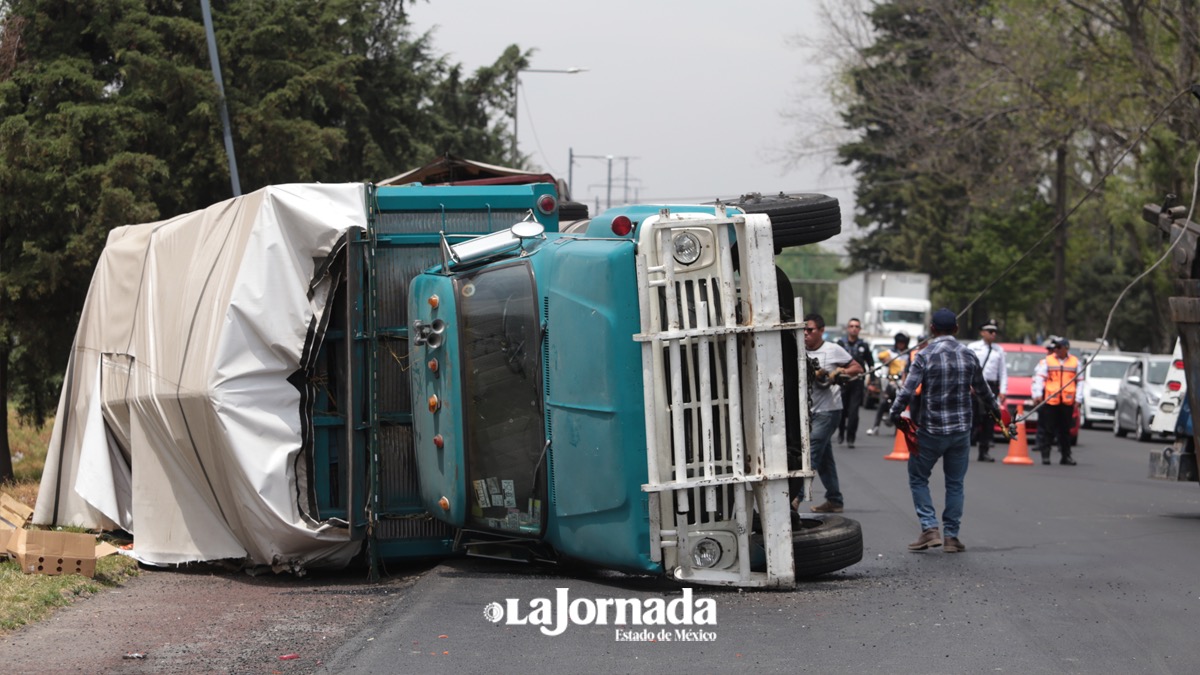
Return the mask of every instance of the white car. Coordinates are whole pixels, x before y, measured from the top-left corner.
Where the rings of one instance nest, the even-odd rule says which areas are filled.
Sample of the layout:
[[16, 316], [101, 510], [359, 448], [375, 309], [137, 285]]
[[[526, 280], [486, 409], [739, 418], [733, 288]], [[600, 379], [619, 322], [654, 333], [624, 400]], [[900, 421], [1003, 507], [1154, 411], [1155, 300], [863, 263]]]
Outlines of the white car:
[[1090, 428], [1097, 422], [1111, 423], [1114, 418], [1117, 395], [1121, 381], [1130, 365], [1136, 360], [1136, 356], [1131, 354], [1111, 353], [1101, 353], [1094, 358], [1087, 367], [1079, 387], [1081, 427]]
[[1163, 394], [1158, 403], [1158, 410], [1150, 424], [1151, 431], [1171, 436], [1175, 431], [1175, 426], [1187, 389], [1183, 366], [1182, 354], [1180, 341], [1176, 340], [1172, 362], [1168, 369], [1166, 383]]

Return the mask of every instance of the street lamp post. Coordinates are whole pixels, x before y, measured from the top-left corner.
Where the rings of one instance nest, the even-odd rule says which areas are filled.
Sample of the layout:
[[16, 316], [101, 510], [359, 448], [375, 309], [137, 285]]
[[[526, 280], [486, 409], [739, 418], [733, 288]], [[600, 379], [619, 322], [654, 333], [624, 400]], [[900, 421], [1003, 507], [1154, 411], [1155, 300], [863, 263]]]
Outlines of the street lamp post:
[[513, 104], [512, 114], [513, 118], [513, 129], [511, 154], [514, 168], [519, 165], [518, 145], [518, 95], [521, 73], [542, 73], [575, 74], [587, 71], [587, 68], [571, 67], [564, 69], [546, 69], [518, 68], [514, 76], [512, 96]]

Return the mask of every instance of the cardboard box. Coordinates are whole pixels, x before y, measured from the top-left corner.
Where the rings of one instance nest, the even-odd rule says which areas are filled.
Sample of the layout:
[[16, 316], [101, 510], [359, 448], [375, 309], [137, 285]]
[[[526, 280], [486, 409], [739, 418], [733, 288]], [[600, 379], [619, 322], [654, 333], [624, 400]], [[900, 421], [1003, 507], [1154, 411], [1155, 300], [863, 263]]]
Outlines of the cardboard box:
[[7, 494], [0, 493], [0, 556], [6, 553], [8, 540], [15, 531], [23, 529], [34, 511]]
[[8, 553], [20, 566], [25, 573], [50, 575], [69, 574], [81, 574], [88, 577], [94, 577], [96, 565], [96, 541], [94, 535], [67, 532], [20, 529], [11, 534], [7, 546]]

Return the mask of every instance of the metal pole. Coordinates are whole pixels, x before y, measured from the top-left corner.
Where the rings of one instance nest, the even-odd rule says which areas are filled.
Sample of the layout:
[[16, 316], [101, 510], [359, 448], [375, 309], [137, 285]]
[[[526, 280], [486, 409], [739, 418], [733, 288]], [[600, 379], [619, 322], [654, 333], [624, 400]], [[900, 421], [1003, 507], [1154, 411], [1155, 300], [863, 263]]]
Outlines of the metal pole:
[[568, 177], [567, 186], [568, 184], [568, 191], [573, 190], [573, 170], [574, 160], [573, 147], [569, 147]]
[[520, 69], [514, 73], [513, 94], [513, 128], [511, 158], [512, 164], [514, 168], [519, 167], [518, 152], [518, 116], [519, 110], [518, 105], [519, 77]]
[[629, 181], [628, 168], [630, 157], [627, 156], [623, 158], [624, 160], [624, 175], [623, 179], [624, 185], [623, 199], [625, 204], [629, 204]]
[[607, 188], [606, 209], [611, 208], [612, 178], [612, 166], [613, 156], [609, 155], [607, 158], [608, 171], [607, 182]]
[[219, 111], [224, 131], [224, 143], [228, 161], [233, 197], [241, 196], [240, 182], [233, 145], [230, 120], [228, 113], [212, 19], [209, 0], [201, 0], [202, 13], [206, 34], [211, 66], [219, 95]]
[[548, 69], [520, 68], [514, 71], [513, 86], [513, 105], [512, 109], [513, 123], [512, 146], [511, 150], [513, 165], [515, 167], [519, 166], [518, 147], [518, 104], [519, 74], [522, 72], [543, 73], [574, 74], [587, 71], [587, 68], [571, 67], [566, 69]]

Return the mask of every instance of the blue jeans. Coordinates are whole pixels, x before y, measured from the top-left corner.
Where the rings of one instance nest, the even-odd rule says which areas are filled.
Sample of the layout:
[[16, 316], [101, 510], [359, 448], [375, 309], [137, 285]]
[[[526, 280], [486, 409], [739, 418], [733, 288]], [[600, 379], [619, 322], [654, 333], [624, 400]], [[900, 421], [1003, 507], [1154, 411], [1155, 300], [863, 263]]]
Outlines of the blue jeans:
[[839, 485], [835, 461], [833, 456], [832, 437], [837, 428], [842, 414], [841, 410], [818, 412], [812, 414], [810, 448], [812, 465], [826, 490], [825, 499], [834, 504], [843, 505], [843, 498]]
[[943, 460], [946, 494], [942, 520], [944, 535], [948, 537], [958, 537], [964, 502], [964, 480], [969, 464], [971, 432], [965, 431], [948, 435], [933, 435], [919, 429], [917, 434], [919, 453], [911, 454], [908, 461], [909, 482], [914, 505], [922, 530], [937, 528], [938, 521], [928, 484], [933, 468], [939, 459]]

